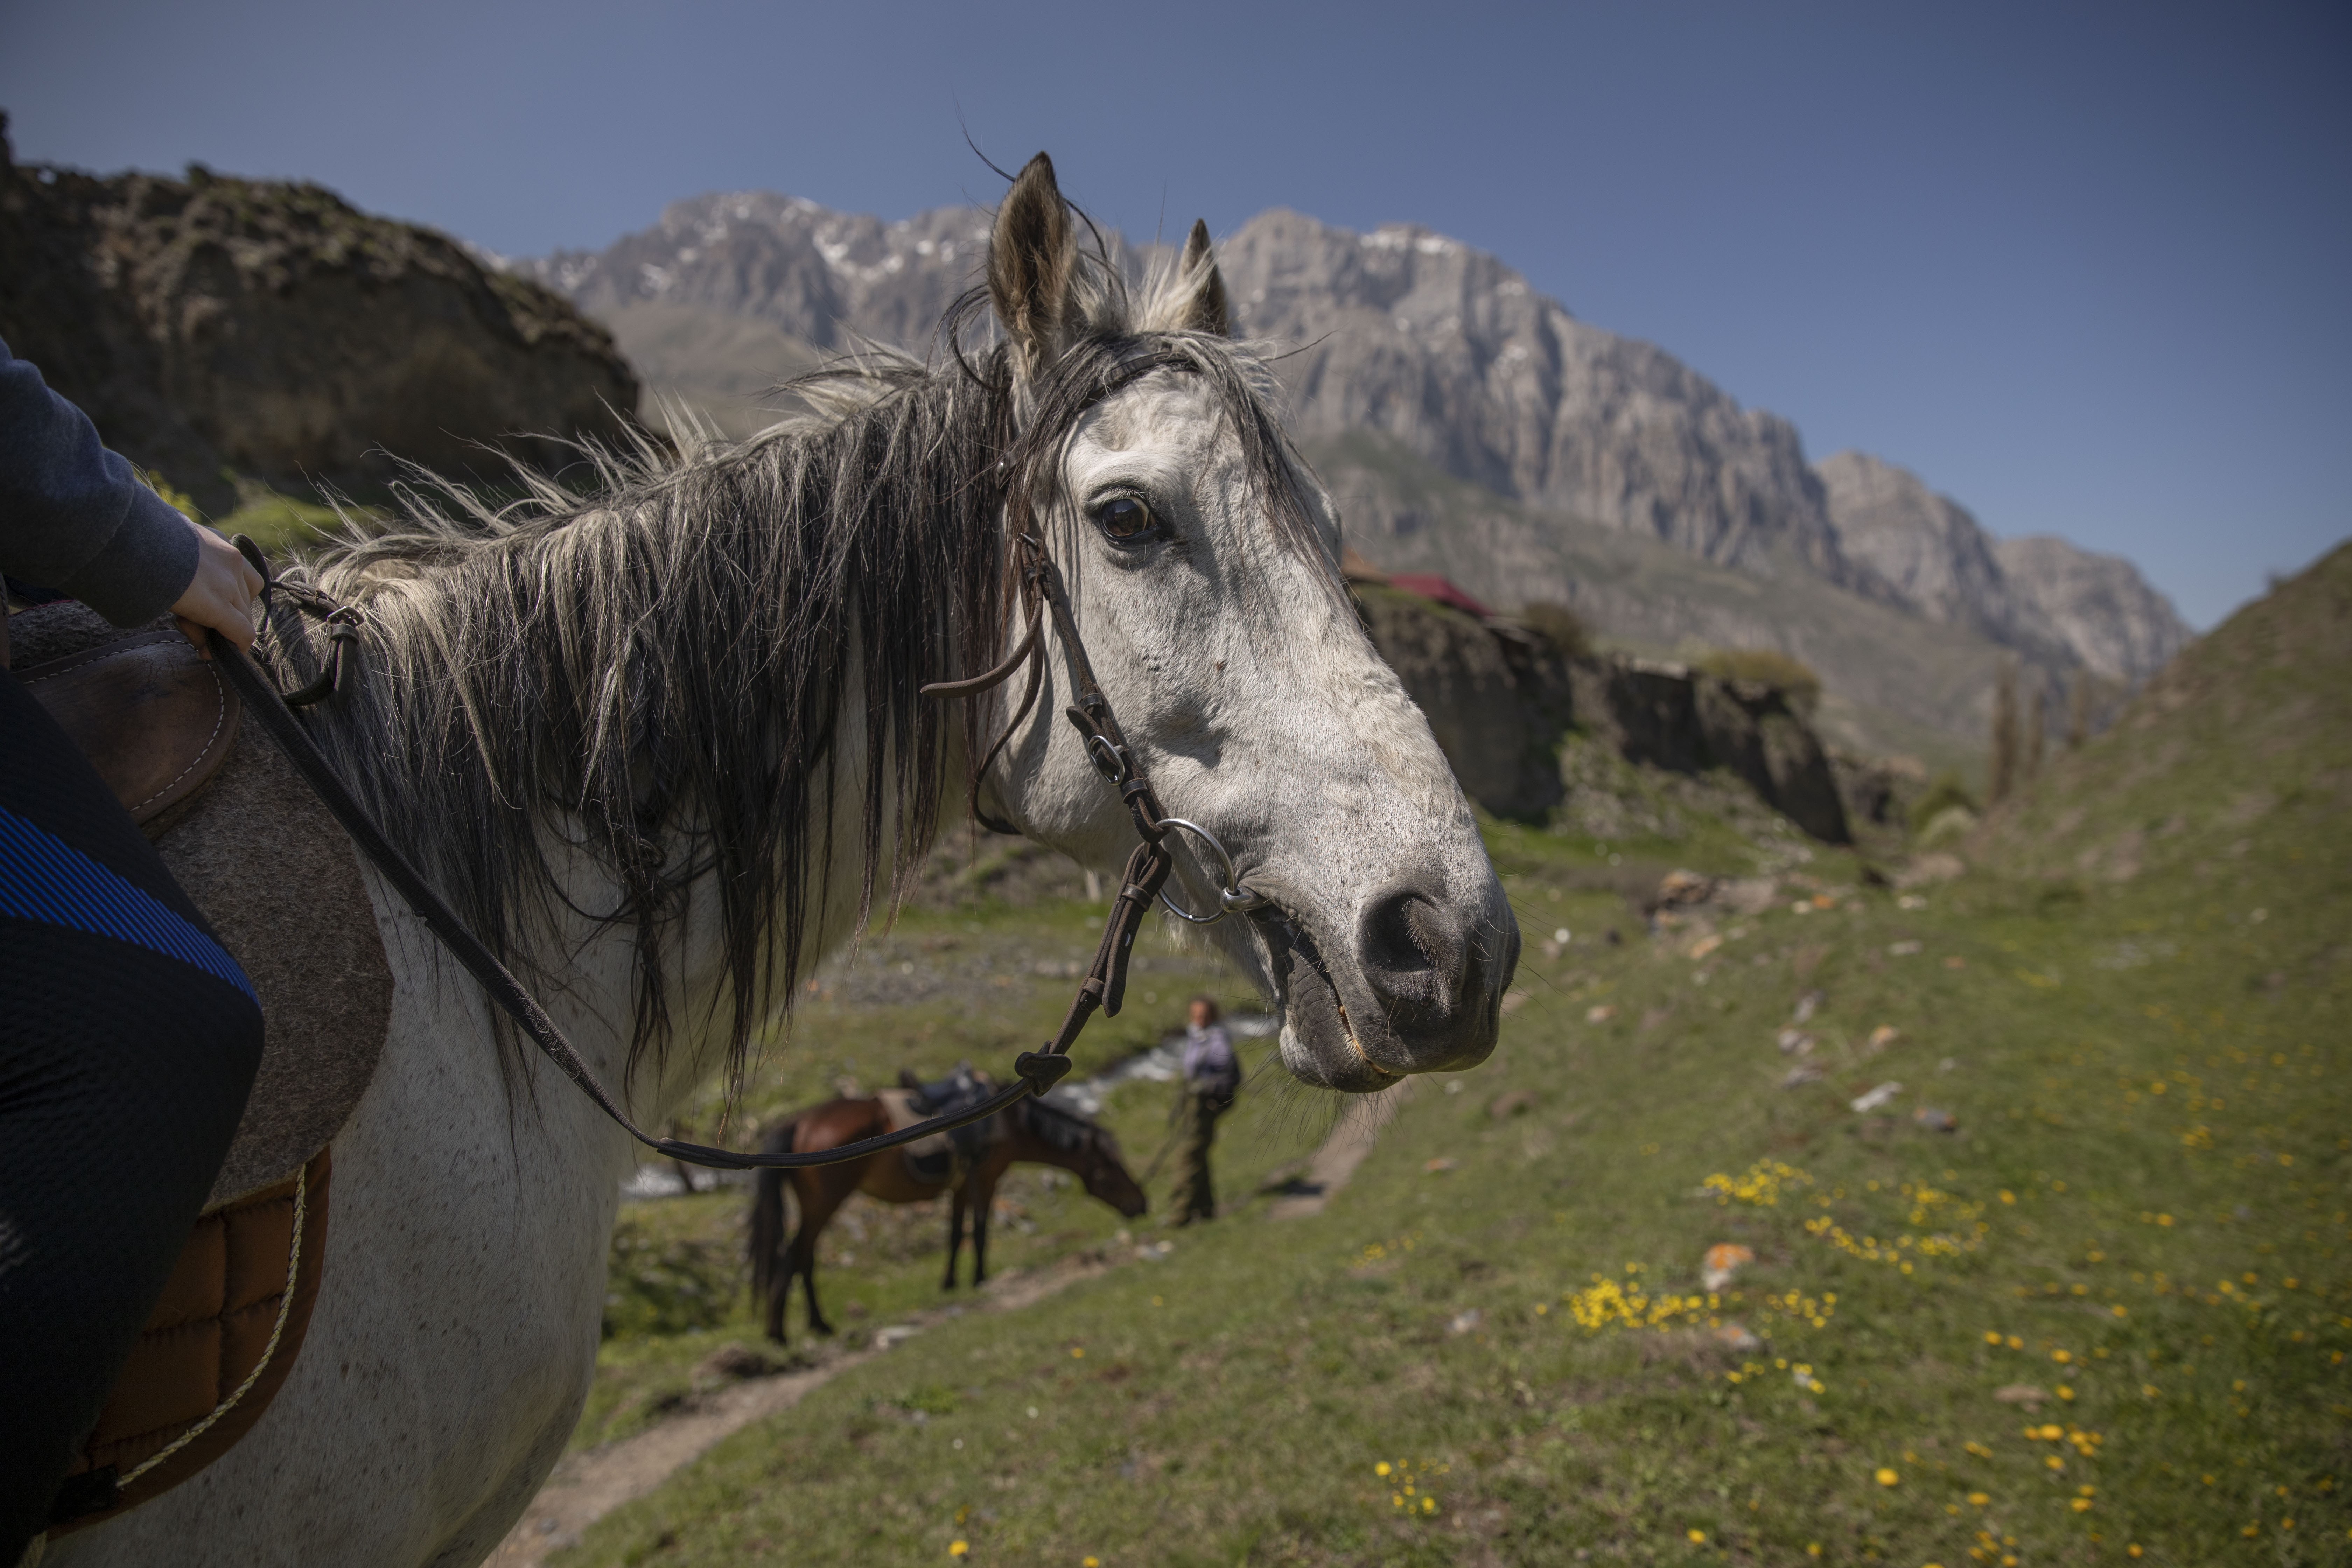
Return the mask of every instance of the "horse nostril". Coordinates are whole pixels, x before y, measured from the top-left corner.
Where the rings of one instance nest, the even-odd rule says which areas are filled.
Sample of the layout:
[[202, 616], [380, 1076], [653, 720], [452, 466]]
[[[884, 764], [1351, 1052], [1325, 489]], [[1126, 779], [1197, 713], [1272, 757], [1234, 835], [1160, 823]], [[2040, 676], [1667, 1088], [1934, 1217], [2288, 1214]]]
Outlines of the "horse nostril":
[[1457, 920], [1441, 901], [1415, 885], [1397, 885], [1373, 900], [1363, 913], [1360, 932], [1360, 955], [1367, 978], [1386, 1002], [1441, 1015], [1453, 1011], [1464, 968], [1465, 943]]

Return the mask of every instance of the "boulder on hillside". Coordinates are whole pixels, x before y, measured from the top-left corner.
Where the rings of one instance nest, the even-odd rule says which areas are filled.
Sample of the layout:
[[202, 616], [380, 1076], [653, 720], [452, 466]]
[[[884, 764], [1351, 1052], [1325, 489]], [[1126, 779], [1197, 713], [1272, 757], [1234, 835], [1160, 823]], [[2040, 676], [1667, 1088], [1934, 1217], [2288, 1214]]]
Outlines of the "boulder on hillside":
[[547, 288], [486, 268], [455, 241], [429, 230], [363, 214], [319, 186], [222, 177], [192, 165], [184, 181], [137, 174], [103, 177], [12, 162], [0, 118], [0, 337], [93, 418], [108, 443], [188, 491], [208, 510], [228, 510], [238, 475], [303, 488], [319, 479], [364, 488], [394, 477], [396, 457], [446, 470], [497, 473], [484, 443], [551, 469], [573, 457], [567, 441], [617, 437], [637, 405], [638, 382], [606, 332]]

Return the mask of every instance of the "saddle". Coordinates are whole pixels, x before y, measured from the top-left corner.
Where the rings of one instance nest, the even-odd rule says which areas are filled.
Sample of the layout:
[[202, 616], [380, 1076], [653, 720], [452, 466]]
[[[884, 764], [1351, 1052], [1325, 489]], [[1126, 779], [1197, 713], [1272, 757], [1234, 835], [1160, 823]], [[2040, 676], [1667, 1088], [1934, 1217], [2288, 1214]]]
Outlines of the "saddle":
[[52, 1534], [110, 1518], [197, 1473], [249, 1431], [291, 1369], [319, 1288], [326, 1230], [329, 1145], [372, 1080], [389, 1021], [393, 983], [359, 862], [345, 835], [266, 733], [243, 733], [236, 691], [166, 619], [125, 634], [79, 605], [63, 602], [8, 616], [5, 663], [90, 759], [259, 993], [266, 1027], [262, 1062], [226, 1160], [173, 1278], [53, 1510]]
[[[997, 1088], [990, 1078], [963, 1063], [947, 1079], [925, 1084], [908, 1069], [902, 1069], [898, 1089], [882, 1092], [893, 1131], [929, 1116], [950, 1114], [978, 1103]], [[950, 1184], [961, 1169], [983, 1158], [999, 1136], [998, 1118], [994, 1117], [908, 1144], [903, 1152], [910, 1175], [927, 1184]]]

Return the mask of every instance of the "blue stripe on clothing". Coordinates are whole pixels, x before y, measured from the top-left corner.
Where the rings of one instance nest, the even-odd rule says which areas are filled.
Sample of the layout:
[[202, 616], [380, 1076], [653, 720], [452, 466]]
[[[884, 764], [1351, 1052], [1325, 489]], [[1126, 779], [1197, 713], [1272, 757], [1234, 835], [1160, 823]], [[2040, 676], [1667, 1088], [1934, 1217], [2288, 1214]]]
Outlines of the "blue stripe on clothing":
[[0, 915], [59, 925], [139, 945], [191, 965], [232, 985], [259, 1006], [257, 995], [237, 963], [215, 942], [151, 895], [26, 819], [0, 806]]

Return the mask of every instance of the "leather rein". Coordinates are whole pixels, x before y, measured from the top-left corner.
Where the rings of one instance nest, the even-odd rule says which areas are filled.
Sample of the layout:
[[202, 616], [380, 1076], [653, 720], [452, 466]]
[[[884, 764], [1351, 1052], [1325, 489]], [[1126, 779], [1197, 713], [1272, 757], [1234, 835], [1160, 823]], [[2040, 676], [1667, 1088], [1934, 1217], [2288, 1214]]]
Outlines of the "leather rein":
[[[1034, 706], [1045, 678], [1045, 624], [1048, 619], [1073, 670], [1075, 701], [1065, 710], [1096, 770], [1118, 790], [1141, 841], [1130, 855], [1094, 957], [1054, 1038], [1014, 1058], [1015, 1081], [959, 1110], [822, 1152], [773, 1153], [731, 1151], [648, 1134], [635, 1122], [535, 998], [387, 839], [290, 710], [317, 702], [339, 689], [346, 672], [346, 650], [359, 648], [362, 615], [306, 585], [276, 582], [257, 545], [241, 534], [232, 541], [263, 576], [265, 617], [272, 594], [284, 593], [299, 612], [326, 623], [331, 641], [328, 662], [318, 677], [296, 692], [286, 693], [243, 652], [215, 631], [209, 633], [212, 654], [245, 701], [359, 848], [490, 998], [602, 1111], [637, 1142], [664, 1158], [713, 1169], [796, 1169], [845, 1163], [983, 1121], [1026, 1097], [1045, 1095], [1072, 1067], [1068, 1051], [1097, 1010], [1116, 1017], [1123, 1002], [1129, 960], [1139, 923], [1157, 898], [1174, 914], [1199, 924], [1265, 908], [1270, 900], [1242, 887], [1225, 847], [1204, 826], [1165, 815], [1093, 672], [1058, 573], [1037, 539], [1024, 531], [1015, 535], [1019, 581], [1029, 607], [1026, 634], [1001, 665], [975, 678], [926, 684], [919, 695], [941, 700], [981, 696], [1028, 668], [1025, 693], [1015, 713], [972, 773], [969, 805], [984, 825], [977, 796], [983, 776]], [[1195, 916], [1168, 899], [1164, 888], [1173, 866], [1170, 831], [1188, 831], [1213, 852], [1223, 871], [1217, 910]]]

